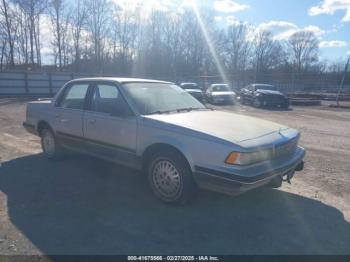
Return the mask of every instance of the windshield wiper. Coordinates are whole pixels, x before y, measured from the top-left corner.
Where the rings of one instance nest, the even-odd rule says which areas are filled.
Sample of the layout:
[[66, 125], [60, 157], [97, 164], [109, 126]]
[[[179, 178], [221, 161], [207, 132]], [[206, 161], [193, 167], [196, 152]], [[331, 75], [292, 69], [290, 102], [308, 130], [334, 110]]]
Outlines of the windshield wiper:
[[172, 110], [159, 110], [153, 111], [149, 113], [147, 113], [147, 115], [160, 114], [168, 114], [174, 112], [179, 112], [177, 113], [186, 111], [189, 112], [195, 110], [214, 110], [210, 108], [198, 108], [188, 107], [186, 108], [180, 108]]
[[175, 110], [178, 112], [186, 111], [189, 112], [195, 110], [208, 110], [209, 108], [204, 107], [206, 108], [197, 108], [189, 107], [187, 108], [180, 108]]
[[157, 111], [153, 111], [147, 114], [147, 115], [160, 114], [166, 114], [171, 112], [175, 110], [162, 110], [164, 111], [160, 110], [155, 110]]

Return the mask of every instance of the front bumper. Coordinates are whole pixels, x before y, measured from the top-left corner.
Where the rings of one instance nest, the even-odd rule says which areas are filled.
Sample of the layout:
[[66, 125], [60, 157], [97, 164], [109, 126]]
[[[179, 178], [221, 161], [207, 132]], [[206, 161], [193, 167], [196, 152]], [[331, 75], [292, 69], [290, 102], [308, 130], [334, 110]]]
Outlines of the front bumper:
[[231, 195], [237, 195], [252, 189], [260, 187], [269, 183], [279, 177], [288, 179], [288, 182], [294, 175], [294, 171], [300, 171], [303, 169], [304, 165], [303, 159], [305, 155], [305, 150], [299, 146], [293, 156], [286, 160], [279, 166], [275, 165], [261, 173], [250, 175], [250, 171], [246, 172], [249, 168], [246, 170], [237, 171], [237, 174], [224, 171], [213, 170], [213, 169], [197, 166], [194, 175], [196, 181], [199, 187], [203, 189]]
[[233, 103], [235, 99], [235, 97], [230, 95], [219, 95], [215, 96], [212, 96], [212, 102], [215, 103], [219, 104], [220, 103]]
[[264, 106], [278, 106], [289, 105], [289, 100], [281, 96], [272, 97], [268, 96], [261, 96], [263, 97], [259, 97], [259, 98]]

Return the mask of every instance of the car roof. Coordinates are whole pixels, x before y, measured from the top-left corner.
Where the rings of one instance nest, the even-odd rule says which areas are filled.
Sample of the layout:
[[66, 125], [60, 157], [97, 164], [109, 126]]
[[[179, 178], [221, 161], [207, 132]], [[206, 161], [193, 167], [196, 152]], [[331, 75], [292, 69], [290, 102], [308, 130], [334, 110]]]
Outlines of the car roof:
[[227, 84], [221, 83], [223, 84], [212, 84], [211, 87], [218, 86], [230, 86]]
[[71, 82], [86, 81], [108, 81], [122, 83], [138, 83], [136, 82], [143, 83], [172, 83], [170, 82], [158, 80], [149, 79], [135, 78], [130, 78], [112, 77], [92, 77], [90, 78], [79, 78], [71, 80]]
[[274, 85], [268, 84], [262, 84], [256, 83], [254, 84], [250, 84], [253, 86], [272, 86]]
[[197, 83], [191, 82], [184, 82], [179, 85], [199, 85]]

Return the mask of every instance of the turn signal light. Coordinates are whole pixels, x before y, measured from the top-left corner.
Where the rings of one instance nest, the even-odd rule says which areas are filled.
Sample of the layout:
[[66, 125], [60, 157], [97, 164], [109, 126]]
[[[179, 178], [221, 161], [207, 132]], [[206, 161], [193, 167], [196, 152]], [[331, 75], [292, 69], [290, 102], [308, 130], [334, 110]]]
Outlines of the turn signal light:
[[239, 157], [240, 153], [237, 152], [233, 152], [229, 154], [225, 161], [225, 163], [230, 164], [235, 164], [238, 157]]

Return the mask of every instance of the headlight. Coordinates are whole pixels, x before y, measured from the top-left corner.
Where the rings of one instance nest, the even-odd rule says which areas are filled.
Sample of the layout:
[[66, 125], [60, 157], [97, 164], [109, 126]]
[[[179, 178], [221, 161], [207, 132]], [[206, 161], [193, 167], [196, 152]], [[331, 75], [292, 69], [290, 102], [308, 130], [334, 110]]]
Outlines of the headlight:
[[228, 156], [225, 161], [226, 164], [237, 165], [247, 165], [256, 163], [271, 159], [272, 155], [272, 154], [271, 150], [262, 150], [260, 151], [253, 152], [247, 153], [235, 152], [231, 152]]

